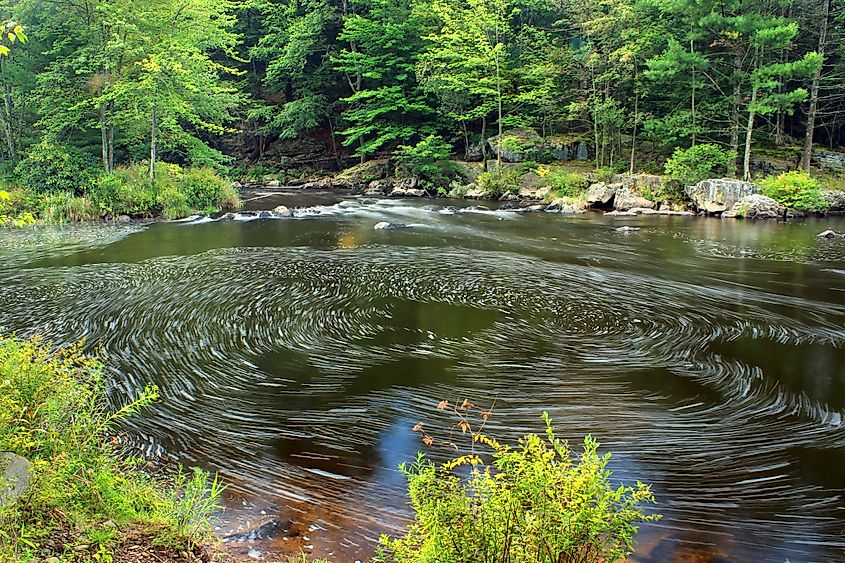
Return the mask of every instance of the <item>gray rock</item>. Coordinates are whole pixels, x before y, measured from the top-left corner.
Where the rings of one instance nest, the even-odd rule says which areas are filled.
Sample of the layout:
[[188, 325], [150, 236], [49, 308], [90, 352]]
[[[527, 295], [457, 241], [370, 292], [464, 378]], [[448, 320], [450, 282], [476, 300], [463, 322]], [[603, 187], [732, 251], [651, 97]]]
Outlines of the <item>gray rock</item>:
[[621, 227], [615, 228], [615, 231], [620, 233], [624, 233], [626, 234], [640, 231], [640, 227], [623, 226]]
[[822, 198], [828, 205], [828, 211], [834, 211], [836, 212], [845, 211], [845, 191], [839, 190], [822, 191]]
[[130, 222], [130, 217], [126, 215], [119, 215], [116, 222], [120, 223], [125, 224]]
[[619, 216], [634, 217], [638, 214], [630, 211], [626, 211], [614, 210], [613, 211], [609, 211], [604, 213], [605, 216]]
[[724, 212], [730, 209], [742, 198], [759, 192], [757, 188], [753, 183], [730, 179], [708, 179], [700, 182], [695, 186], [688, 186], [685, 191], [697, 208], [711, 214], [716, 214]]
[[17, 501], [28, 489], [29, 485], [31, 464], [27, 459], [10, 452], [4, 452], [0, 454], [0, 507], [8, 506]]
[[722, 218], [732, 218], [737, 217], [751, 219], [777, 219], [784, 216], [785, 208], [772, 198], [759, 194], [752, 194], [742, 198], [737, 202], [727, 211], [722, 214]]
[[401, 187], [396, 187], [390, 192], [389, 197], [423, 197], [426, 195], [426, 191], [422, 189], [412, 189]]
[[293, 217], [293, 212], [287, 207], [282, 205], [275, 208], [273, 212], [276, 216], [287, 217]]
[[591, 185], [585, 194], [586, 201], [591, 205], [607, 205], [614, 198], [617, 190], [623, 187], [621, 183], [607, 184], [603, 182], [599, 182]]
[[835, 173], [845, 171], [845, 153], [826, 150], [814, 150], [812, 154], [812, 158], [819, 170], [826, 172]]
[[643, 208], [650, 209], [654, 207], [654, 203], [651, 201], [644, 198], [630, 188], [622, 186], [616, 190], [616, 193], [614, 199], [614, 209], [621, 211], [625, 211], [637, 208]]
[[382, 221], [373, 226], [374, 230], [390, 230], [406, 228], [407, 226], [404, 224], [396, 224], [388, 222]]
[[837, 238], [845, 238], [845, 233], [838, 233], [832, 230], [828, 229], [817, 235], [820, 238], [832, 239]]

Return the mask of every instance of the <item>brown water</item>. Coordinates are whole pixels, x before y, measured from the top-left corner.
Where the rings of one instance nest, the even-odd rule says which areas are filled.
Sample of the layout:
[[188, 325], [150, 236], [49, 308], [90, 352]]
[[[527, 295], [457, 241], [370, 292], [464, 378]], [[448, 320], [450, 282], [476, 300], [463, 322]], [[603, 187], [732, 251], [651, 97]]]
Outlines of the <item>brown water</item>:
[[[253, 201], [253, 208], [303, 207], [294, 219], [220, 222], [201, 221], [122, 226], [84, 226], [0, 232], [0, 330], [26, 335], [41, 332], [61, 344], [85, 338], [108, 356], [115, 401], [121, 401], [148, 382], [158, 383], [165, 400], [126, 427], [134, 446], [152, 456], [216, 470], [230, 486], [220, 535], [251, 529], [277, 517], [284, 525], [271, 540], [235, 544], [235, 549], [267, 551], [313, 546], [313, 553], [344, 561], [366, 558], [380, 532], [397, 532], [408, 515], [398, 465], [422, 447], [411, 428], [418, 420], [447, 423], [435, 407], [440, 398], [496, 405], [491, 432], [508, 439], [541, 428], [540, 413], [548, 409], [562, 434], [576, 440], [590, 432], [612, 451], [615, 479], [652, 482], [664, 520], [642, 528], [636, 561], [832, 561], [845, 559], [845, 241], [815, 238], [825, 228], [845, 230], [843, 219], [781, 224], [675, 217], [618, 218], [437, 208], [428, 201], [382, 201], [293, 192]], [[372, 225], [383, 220], [410, 224], [408, 230], [374, 231]], [[613, 228], [635, 224], [643, 229], [626, 236]]]

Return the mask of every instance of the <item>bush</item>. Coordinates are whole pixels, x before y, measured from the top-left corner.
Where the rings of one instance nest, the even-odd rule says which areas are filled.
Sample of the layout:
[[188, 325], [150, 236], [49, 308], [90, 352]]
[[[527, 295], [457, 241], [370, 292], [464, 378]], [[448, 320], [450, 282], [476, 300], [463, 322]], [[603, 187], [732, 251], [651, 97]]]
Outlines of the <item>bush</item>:
[[613, 169], [605, 167], [597, 169], [593, 174], [597, 182], [611, 183], [615, 175], [615, 173]]
[[519, 189], [519, 174], [517, 170], [506, 167], [500, 167], [481, 173], [477, 179], [477, 183], [480, 189], [487, 195], [493, 197], [500, 197], [508, 193], [516, 193]]
[[20, 183], [38, 193], [69, 192], [75, 195], [81, 195], [92, 186], [97, 174], [97, 164], [89, 155], [76, 149], [58, 146], [47, 142], [43, 142], [31, 148], [26, 158], [19, 163], [15, 170], [15, 175]]
[[803, 211], [824, 211], [829, 204], [821, 197], [820, 183], [804, 172], [797, 171], [783, 173], [776, 177], [767, 177], [758, 184], [765, 195], [773, 199], [788, 208]]
[[38, 203], [38, 216], [47, 223], [62, 223], [94, 220], [100, 217], [98, 211], [88, 198], [74, 196], [72, 192], [56, 192], [42, 195]]
[[121, 541], [117, 534], [131, 532], [132, 525], [155, 542], [168, 544], [177, 549], [188, 549], [213, 537], [209, 523], [220, 489], [215, 480], [209, 487], [208, 475], [198, 470], [186, 475], [180, 472], [169, 487], [142, 471], [138, 461], [122, 460], [112, 444], [118, 443], [115, 425], [157, 398], [157, 390], [150, 386], [138, 400], [115, 411], [108, 410], [104, 392], [103, 369], [101, 363], [81, 355], [79, 345], [55, 352], [37, 339], [22, 341], [0, 337], [0, 451], [8, 451], [27, 458], [31, 464], [30, 489], [14, 503], [0, 508], [0, 561], [41, 561], [53, 555], [63, 557], [62, 548], [50, 540], [50, 534], [58, 530], [69, 538], [60, 543], [87, 543], [91, 552], [79, 551], [73, 560], [111, 561], [111, 551]]
[[134, 216], [149, 216], [153, 214], [157, 204], [157, 191], [155, 186], [149, 181], [147, 169], [143, 166], [132, 166], [116, 169], [113, 173], [101, 176], [89, 192], [90, 198], [102, 213], [114, 217], [122, 214]]
[[404, 174], [418, 177], [422, 186], [428, 189], [443, 185], [448, 182], [449, 177], [441, 163], [449, 158], [452, 146], [439, 136], [429, 135], [414, 146], [400, 145], [394, 153], [400, 172]]
[[677, 148], [664, 166], [664, 172], [671, 178], [679, 181], [686, 185], [694, 185], [703, 180], [717, 176], [726, 175], [727, 169], [735, 158], [735, 154], [729, 150], [723, 149], [713, 144], [700, 144], [687, 149]]
[[588, 186], [588, 182], [585, 176], [576, 172], [561, 171], [550, 174], [547, 180], [550, 186], [559, 197], [577, 197], [583, 194]]
[[[458, 425], [464, 431], [469, 430], [474, 444], [485, 444], [492, 449], [492, 463], [487, 465], [474, 453], [437, 465], [420, 453], [413, 464], [400, 466], [407, 478], [411, 505], [416, 516], [406, 535], [398, 539], [381, 538], [379, 556], [385, 561], [400, 563], [499, 561], [513, 563], [544, 561], [608, 562], [623, 559], [632, 553], [639, 522], [656, 520], [659, 516], [645, 514], [641, 504], [655, 502], [649, 487], [638, 482], [635, 487], [613, 486], [607, 466], [611, 454], [599, 455], [597, 442], [589, 436], [585, 438], [582, 452], [576, 456], [567, 443], [556, 437], [548, 415], [544, 413], [546, 436], [528, 434], [514, 447], [502, 445], [479, 432], [472, 431], [465, 417]], [[457, 474], [458, 469], [468, 469], [468, 477]], [[430, 444], [434, 440], [425, 433], [424, 441]]]

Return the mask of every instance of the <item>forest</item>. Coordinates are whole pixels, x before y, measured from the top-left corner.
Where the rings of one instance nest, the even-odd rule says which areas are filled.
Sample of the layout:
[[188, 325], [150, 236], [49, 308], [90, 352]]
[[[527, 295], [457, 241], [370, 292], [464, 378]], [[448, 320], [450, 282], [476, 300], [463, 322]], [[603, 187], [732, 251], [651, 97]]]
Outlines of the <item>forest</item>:
[[221, 167], [259, 164], [271, 145], [284, 140], [321, 139], [328, 156], [370, 158], [435, 136], [457, 154], [472, 157], [480, 142], [515, 127], [532, 127], [543, 136], [580, 135], [589, 140], [597, 166], [632, 171], [649, 167], [638, 147], [669, 149], [713, 142], [731, 153], [729, 175], [748, 178], [753, 151], [785, 148], [799, 166], [809, 170], [813, 143], [835, 147], [843, 142], [845, 114], [845, 4], [839, 0], [542, 0], [140, 0], [129, 3], [100, 0], [15, 0], [2, 2], [2, 18], [25, 31], [25, 44], [9, 33], [0, 70], [3, 102], [0, 106], [2, 168], [7, 177], [34, 175], [33, 168], [66, 162], [71, 183], [81, 181], [80, 174], [112, 174], [118, 166], [145, 162], [153, 176], [158, 159], [184, 165]]

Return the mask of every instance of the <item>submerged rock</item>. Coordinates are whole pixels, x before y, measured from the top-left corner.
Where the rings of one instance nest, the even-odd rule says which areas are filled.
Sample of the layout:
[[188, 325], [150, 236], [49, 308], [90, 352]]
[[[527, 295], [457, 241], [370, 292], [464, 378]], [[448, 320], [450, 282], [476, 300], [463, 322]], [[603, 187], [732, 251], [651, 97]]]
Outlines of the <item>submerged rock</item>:
[[820, 238], [832, 239], [837, 238], [845, 238], [845, 233], [838, 233], [829, 229], [822, 232], [817, 235]]
[[747, 196], [759, 193], [754, 183], [731, 179], [708, 179], [700, 182], [695, 186], [688, 186], [685, 191], [697, 208], [711, 214], [722, 213], [732, 208], [738, 201]]
[[10, 452], [0, 453], [0, 507], [11, 505], [27, 491], [29, 487], [31, 464], [27, 459]]
[[765, 219], [777, 219], [784, 215], [785, 208], [772, 198], [759, 194], [752, 194], [742, 198], [737, 202], [727, 211], [722, 214], [722, 218], [730, 218]]
[[393, 223], [382, 221], [373, 226], [374, 230], [389, 230], [406, 228], [408, 227], [404, 224]]
[[623, 233], [631, 233], [636, 232], [641, 230], [640, 227], [624, 226], [615, 229], [616, 232]]

